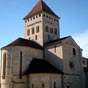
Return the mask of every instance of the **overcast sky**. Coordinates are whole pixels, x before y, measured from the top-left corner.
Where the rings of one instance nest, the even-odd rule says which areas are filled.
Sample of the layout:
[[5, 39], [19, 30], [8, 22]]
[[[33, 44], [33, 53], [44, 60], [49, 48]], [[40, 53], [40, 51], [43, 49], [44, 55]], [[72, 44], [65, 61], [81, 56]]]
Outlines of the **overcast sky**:
[[[44, 0], [45, 3], [49, 5], [48, 6], [60, 17], [60, 29], [61, 37], [67, 36], [70, 35], [76, 40], [79, 45], [83, 50], [83, 56], [88, 57], [88, 0]], [[39, 0], [0, 0], [0, 48], [6, 45], [19, 37], [24, 37], [24, 23], [23, 18], [33, 7]]]

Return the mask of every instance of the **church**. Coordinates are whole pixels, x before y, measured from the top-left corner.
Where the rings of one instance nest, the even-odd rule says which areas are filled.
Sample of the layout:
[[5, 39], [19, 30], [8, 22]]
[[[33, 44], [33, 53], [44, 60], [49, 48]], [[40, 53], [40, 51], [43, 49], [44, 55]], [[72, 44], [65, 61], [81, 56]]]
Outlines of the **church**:
[[80, 47], [71, 36], [68, 36], [61, 38], [60, 35], [59, 23], [60, 17], [55, 14], [52, 10], [43, 0], [39, 0], [38, 2], [33, 8], [24, 18], [24, 38], [19, 38], [15, 40], [9, 44], [1, 48], [1, 88], [85, 88], [84, 85], [84, 79], [82, 63], [82, 50]]

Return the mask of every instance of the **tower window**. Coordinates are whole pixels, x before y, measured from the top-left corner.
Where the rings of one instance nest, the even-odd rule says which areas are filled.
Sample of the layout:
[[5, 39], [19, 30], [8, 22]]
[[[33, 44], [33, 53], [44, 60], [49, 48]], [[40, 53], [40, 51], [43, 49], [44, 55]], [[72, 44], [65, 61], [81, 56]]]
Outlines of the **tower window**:
[[49, 27], [48, 26], [44, 27], [46, 28], [46, 32], [49, 32]]
[[35, 17], [32, 18], [35, 19]]
[[76, 55], [76, 51], [74, 47], [73, 50], [73, 55]]
[[3, 79], [5, 79], [6, 69], [6, 53], [4, 53], [3, 56], [3, 77], [2, 75]]
[[55, 33], [57, 36], [57, 29], [55, 27]]
[[53, 28], [50, 28], [50, 33], [53, 33]]
[[39, 30], [39, 26], [36, 27], [36, 31], [38, 34]]
[[30, 34], [30, 29], [28, 29], [27, 32], [27, 36], [31, 35]]
[[37, 40], [37, 35], [35, 35], [35, 40]]
[[45, 16], [48, 18], [48, 15]]
[[34, 34], [34, 28], [32, 28], [32, 34]]

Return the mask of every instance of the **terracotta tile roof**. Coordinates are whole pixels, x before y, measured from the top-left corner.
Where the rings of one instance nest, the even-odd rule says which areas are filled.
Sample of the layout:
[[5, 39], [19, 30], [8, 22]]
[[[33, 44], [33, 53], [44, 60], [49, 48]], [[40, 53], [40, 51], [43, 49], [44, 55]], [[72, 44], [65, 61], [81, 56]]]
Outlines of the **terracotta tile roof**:
[[1, 49], [11, 46], [25, 46], [34, 48], [38, 49], [42, 49], [44, 48], [37, 43], [33, 41], [21, 38], [19, 38], [17, 39], [6, 46], [1, 48]]
[[24, 17], [24, 19], [26, 19], [42, 11], [44, 11], [48, 13], [57, 17], [58, 17], [46, 4], [41, 0], [34, 6], [34, 8], [30, 11], [32, 12], [29, 12], [27, 16]]
[[62, 73], [60, 74], [64, 73], [62, 72], [52, 65], [45, 60], [43, 59], [34, 58], [31, 62], [26, 70], [23, 74], [23, 75], [27, 75], [31, 73]]

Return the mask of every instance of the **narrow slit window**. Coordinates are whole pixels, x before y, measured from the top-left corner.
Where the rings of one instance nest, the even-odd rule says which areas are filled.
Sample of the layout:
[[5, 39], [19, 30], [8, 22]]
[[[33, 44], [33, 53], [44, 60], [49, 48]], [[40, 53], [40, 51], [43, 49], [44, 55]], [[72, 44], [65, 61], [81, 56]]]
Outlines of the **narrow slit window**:
[[34, 84], [32, 82], [32, 88], [34, 88]]
[[35, 35], [35, 40], [37, 40], [37, 35]]
[[54, 88], [56, 88], [56, 82], [54, 82]]
[[53, 28], [50, 28], [50, 33], [53, 33]]
[[6, 53], [4, 53], [3, 56], [3, 79], [5, 79], [6, 71]]
[[45, 86], [43, 81], [42, 86], [42, 88], [46, 87]]
[[34, 28], [32, 28], [32, 34], [34, 34]]
[[49, 33], [49, 27], [47, 26], [45, 28], [47, 33], [48, 31]]
[[39, 26], [36, 27], [36, 31], [38, 34], [39, 30]]
[[55, 33], [57, 36], [57, 29], [55, 27]]
[[31, 35], [30, 34], [30, 29], [28, 29], [27, 32], [27, 36]]
[[20, 80], [22, 77], [22, 50], [20, 53]]

